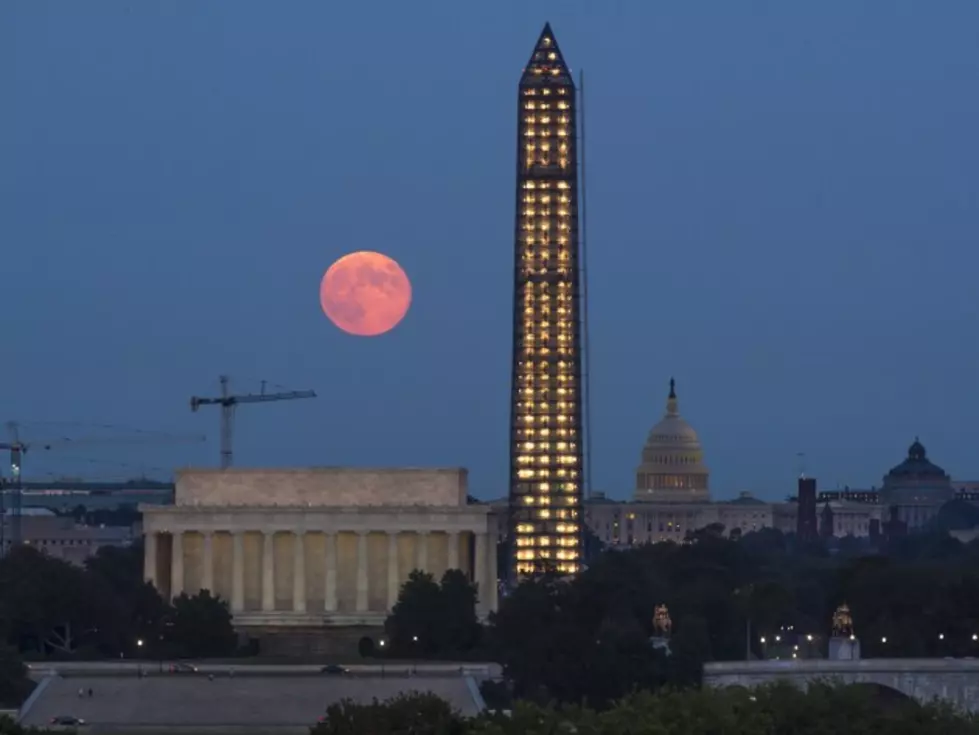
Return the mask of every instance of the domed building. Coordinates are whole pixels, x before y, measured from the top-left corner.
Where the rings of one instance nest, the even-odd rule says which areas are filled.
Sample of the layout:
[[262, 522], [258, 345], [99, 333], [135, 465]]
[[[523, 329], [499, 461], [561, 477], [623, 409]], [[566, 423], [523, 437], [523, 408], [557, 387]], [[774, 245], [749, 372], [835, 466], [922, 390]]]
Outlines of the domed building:
[[675, 380], [671, 379], [665, 415], [650, 431], [642, 451], [641, 462], [636, 471], [634, 502], [678, 503], [710, 503], [709, 484], [709, 472], [703, 461], [703, 452], [696, 432], [679, 414]]
[[[671, 379], [665, 414], [648, 433], [635, 474], [636, 480], [632, 498], [624, 501], [607, 496], [604, 492], [592, 491], [584, 504], [584, 521], [591, 533], [610, 549], [663, 541], [684, 542], [689, 532], [719, 524], [726, 535], [739, 536], [770, 527], [789, 534], [799, 532], [799, 500], [805, 487], [822, 512], [822, 532], [835, 538], [891, 535], [894, 524], [912, 532], [924, 528], [944, 505], [955, 498], [979, 506], [979, 482], [956, 481], [928, 458], [925, 448], [917, 438], [908, 451], [906, 459], [888, 472], [881, 488], [852, 489], [848, 486], [817, 492], [814, 478], [798, 479], [798, 496], [778, 503], [763, 500], [748, 492], [738, 492], [735, 498], [711, 501], [708, 469], [697, 433], [680, 415], [675, 381]], [[503, 540], [508, 532], [506, 509], [509, 499], [503, 497], [498, 503], [497, 539]], [[964, 541], [979, 536], [979, 525], [971, 529], [963, 522], [956, 523], [956, 533], [971, 534]]]
[[937, 514], [940, 507], [955, 497], [951, 477], [941, 468], [928, 459], [925, 448], [920, 441], [916, 438], [909, 448], [907, 458], [888, 472], [884, 477], [880, 495], [880, 504], [886, 508], [897, 508], [897, 519], [906, 522], [909, 529], [921, 527], [930, 519]]

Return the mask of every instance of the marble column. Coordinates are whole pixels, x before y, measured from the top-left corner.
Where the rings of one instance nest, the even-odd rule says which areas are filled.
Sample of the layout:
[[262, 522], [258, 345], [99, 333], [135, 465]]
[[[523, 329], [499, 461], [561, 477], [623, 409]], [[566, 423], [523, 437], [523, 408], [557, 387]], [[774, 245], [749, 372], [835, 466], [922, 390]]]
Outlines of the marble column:
[[177, 598], [184, 590], [184, 560], [183, 555], [182, 532], [177, 532], [171, 533], [172, 541], [171, 580], [170, 598]]
[[156, 532], [147, 532], [144, 536], [144, 580], [152, 585], [157, 586], [157, 561], [158, 541]]
[[366, 612], [368, 609], [368, 587], [369, 583], [368, 572], [368, 533], [363, 531], [358, 533], [357, 562], [356, 593], [356, 612]]
[[429, 536], [428, 532], [420, 532], [417, 534], [416, 563], [416, 568], [423, 572], [427, 571], [428, 563], [428, 540]]
[[305, 532], [297, 532], [294, 536], [293, 588], [293, 611], [299, 613], [306, 613], [306, 590], [305, 567]]
[[448, 558], [447, 569], [459, 569], [459, 532], [450, 532], [448, 535]]
[[495, 540], [495, 534], [488, 537], [487, 569], [486, 574], [488, 589], [486, 598], [488, 611], [496, 611], [498, 607], [498, 579], [497, 556], [497, 548]]
[[203, 568], [201, 589], [209, 591], [213, 596], [214, 592], [214, 566], [213, 543], [213, 534], [210, 532], [203, 532]]
[[232, 580], [231, 609], [232, 613], [242, 612], [245, 608], [244, 601], [244, 535], [241, 531], [232, 533]]
[[475, 536], [473, 570], [473, 581], [477, 586], [478, 595], [477, 608], [477, 613], [485, 615], [488, 611], [488, 587], [487, 580], [488, 576], [487, 543], [487, 533], [477, 533]]
[[274, 564], [274, 532], [263, 532], [262, 584], [261, 608], [263, 612], [275, 611]]
[[397, 601], [400, 586], [399, 582], [398, 553], [398, 536], [397, 532], [388, 532], [388, 541], [387, 562], [388, 566], [387, 587], [387, 604], [389, 612], [394, 607]]
[[325, 577], [324, 592], [325, 596], [324, 605], [326, 612], [333, 612], [337, 611], [337, 542], [336, 533], [325, 533], [326, 548], [325, 557]]

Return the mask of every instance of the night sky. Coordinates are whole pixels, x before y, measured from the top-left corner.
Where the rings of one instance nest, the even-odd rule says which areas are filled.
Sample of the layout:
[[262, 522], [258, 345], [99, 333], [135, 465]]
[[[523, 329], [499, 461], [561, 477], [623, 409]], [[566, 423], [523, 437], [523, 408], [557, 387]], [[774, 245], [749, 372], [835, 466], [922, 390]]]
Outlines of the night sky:
[[[959, 479], [979, 479], [974, 423], [979, 413], [979, 307], [976, 289], [979, 223], [979, 3], [965, 1], [704, 2], [351, 2], [234, 0], [203, 2], [6, 0], [0, 7], [0, 293], [3, 297], [0, 420], [23, 420], [25, 438], [87, 437], [104, 425], [209, 435], [206, 444], [106, 445], [28, 454], [26, 476], [114, 477], [218, 460], [218, 411], [189, 412], [189, 397], [217, 392], [217, 375], [228, 372], [237, 390], [258, 390], [261, 381], [319, 392], [319, 399], [243, 407], [236, 418], [237, 465], [466, 465], [475, 495], [504, 496], [507, 480], [517, 82], [545, 21], [550, 21], [568, 64], [586, 73], [594, 488], [626, 498], [647, 431], [662, 415], [670, 376], [676, 376], [681, 412], [701, 434], [716, 498], [747, 490], [775, 499], [792, 491], [801, 453], [822, 487], [876, 485], [918, 434], [934, 460]], [[341, 333], [319, 311], [318, 281], [334, 258], [364, 248], [397, 258], [413, 281], [414, 303], [403, 324], [383, 338], [363, 339]]]

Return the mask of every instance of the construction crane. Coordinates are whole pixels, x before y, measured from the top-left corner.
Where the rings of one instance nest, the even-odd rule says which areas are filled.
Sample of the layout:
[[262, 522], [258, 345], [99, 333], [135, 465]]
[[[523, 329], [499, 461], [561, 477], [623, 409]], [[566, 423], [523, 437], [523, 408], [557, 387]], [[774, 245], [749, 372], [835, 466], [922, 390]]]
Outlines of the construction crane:
[[220, 464], [222, 469], [226, 469], [232, 465], [232, 438], [235, 408], [241, 404], [255, 403], [312, 398], [316, 398], [316, 393], [312, 390], [265, 393], [266, 382], [262, 381], [260, 393], [235, 395], [230, 394], [230, 380], [228, 376], [224, 375], [219, 378], [222, 394], [218, 397], [192, 397], [190, 401], [191, 411], [196, 412], [202, 405], [217, 405], [221, 407], [220, 428], [221, 435]]
[[20, 433], [20, 424], [11, 420], [7, 425], [10, 441], [0, 443], [0, 450], [10, 450], [10, 480], [5, 480], [0, 476], [0, 557], [6, 551], [6, 499], [10, 498], [10, 546], [16, 545], [22, 542], [22, 467], [24, 455], [30, 450], [49, 450], [68, 447], [72, 448], [116, 443], [133, 444], [154, 443], [162, 441], [193, 442], [203, 442], [207, 438], [202, 435], [173, 435], [150, 432], [139, 432], [129, 437], [93, 437], [78, 439], [63, 437], [47, 440], [22, 440]]

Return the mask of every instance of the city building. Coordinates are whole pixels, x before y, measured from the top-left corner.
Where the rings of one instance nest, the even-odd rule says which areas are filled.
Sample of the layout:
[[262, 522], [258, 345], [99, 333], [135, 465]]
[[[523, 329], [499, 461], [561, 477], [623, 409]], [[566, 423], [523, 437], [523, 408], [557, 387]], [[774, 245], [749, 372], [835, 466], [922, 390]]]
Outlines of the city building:
[[511, 577], [553, 572], [573, 573], [579, 570], [583, 552], [582, 512], [584, 469], [582, 411], [581, 270], [579, 266], [577, 125], [576, 87], [549, 25], [545, 26], [521, 77], [518, 90], [518, 153], [516, 197], [514, 315], [511, 392], [510, 482], [508, 504], [508, 531], [513, 540], [509, 573]]
[[769, 527], [795, 531], [797, 512], [794, 504], [765, 502], [752, 496], [750, 492], [742, 492], [732, 500], [711, 501], [709, 470], [704, 461], [704, 453], [697, 432], [680, 414], [676, 382], [671, 378], [664, 417], [650, 429], [641, 453], [632, 500], [624, 502], [612, 501], [597, 493], [585, 505], [586, 526], [607, 546], [624, 546], [668, 540], [682, 542], [688, 532], [719, 524], [724, 527], [725, 533], [737, 535]]
[[817, 493], [816, 480], [812, 478], [801, 477], [798, 482], [797, 505], [797, 513], [796, 534], [802, 541], [814, 541], [818, 537], [817, 514]]
[[675, 380], [671, 378], [665, 417], [650, 430], [642, 451], [640, 464], [637, 469], [634, 496], [635, 502], [676, 504], [709, 502], [709, 472], [703, 461], [703, 453], [696, 431], [679, 415]]
[[88, 510], [113, 510], [125, 506], [136, 506], [141, 503], [154, 504], [165, 504], [173, 502], [174, 483], [146, 478], [139, 478], [118, 482], [106, 482], [66, 479], [50, 481], [26, 481], [22, 483], [21, 503], [24, 508], [37, 507], [64, 513], [72, 511], [79, 506], [83, 506]]
[[[727, 535], [737, 536], [768, 527], [809, 538], [892, 536], [924, 527], [953, 499], [973, 505], [979, 504], [979, 483], [952, 480], [946, 472], [928, 459], [924, 446], [916, 439], [909, 449], [906, 459], [886, 473], [881, 488], [817, 491], [815, 478], [799, 478], [796, 496], [782, 502], [767, 502], [743, 491], [731, 500], [712, 500], [709, 473], [697, 433], [680, 414], [675, 380], [670, 382], [664, 417], [649, 431], [635, 474], [635, 485], [631, 500], [614, 500], [597, 491], [584, 501], [584, 525], [605, 545], [614, 548], [661, 541], [683, 542], [688, 532], [720, 524]], [[492, 501], [495, 535], [500, 542], [509, 536], [506, 500]], [[955, 529], [963, 539], [972, 532], [970, 527]]]
[[[80, 565], [102, 546], [128, 546], [141, 536], [141, 530], [138, 524], [125, 526], [96, 526], [77, 523], [73, 517], [57, 515], [49, 509], [26, 507], [21, 510], [20, 529], [22, 542], [33, 547], [50, 556]], [[7, 552], [11, 546], [12, 532], [10, 525], [12, 511], [8, 510], [0, 519], [1, 556]]]
[[419, 569], [440, 578], [447, 569], [461, 569], [479, 586], [478, 613], [484, 617], [496, 608], [496, 553], [489, 541], [488, 505], [469, 503], [465, 469], [355, 469], [351, 468], [231, 469], [186, 469], [177, 473], [174, 505], [165, 506], [141, 505], [145, 538], [144, 577], [169, 598], [206, 589], [229, 601], [236, 629], [259, 634], [285, 628], [310, 631], [331, 627], [381, 625], [396, 601], [401, 587], [413, 570]]

